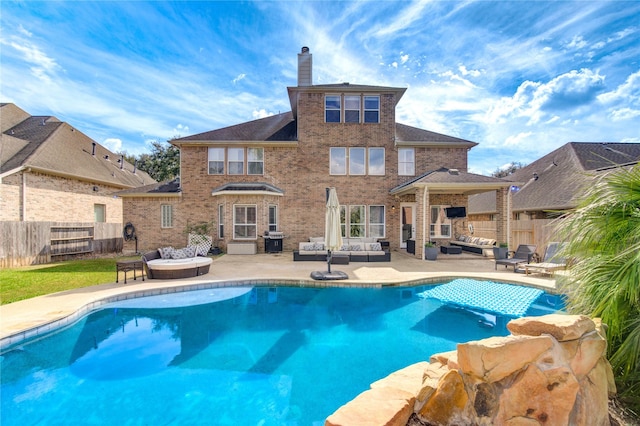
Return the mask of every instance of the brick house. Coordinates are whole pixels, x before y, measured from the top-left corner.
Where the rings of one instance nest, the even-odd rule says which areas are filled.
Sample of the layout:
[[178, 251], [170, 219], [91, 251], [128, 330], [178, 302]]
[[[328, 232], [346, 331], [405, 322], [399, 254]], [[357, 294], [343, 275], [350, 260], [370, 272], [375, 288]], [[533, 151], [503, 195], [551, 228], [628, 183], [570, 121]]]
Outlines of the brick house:
[[280, 231], [285, 234], [284, 251], [296, 250], [298, 243], [324, 234], [326, 188], [335, 186], [340, 201], [344, 237], [374, 237], [388, 241], [392, 250], [405, 249], [408, 238], [416, 241], [416, 256], [422, 256], [424, 242], [430, 240], [445, 242], [455, 237], [456, 229], [466, 229], [464, 219], [453, 221], [442, 216], [443, 208], [453, 206], [466, 207], [469, 194], [494, 190], [506, 224], [500, 231], [506, 233], [509, 184], [499, 179], [467, 173], [467, 153], [477, 143], [397, 123], [395, 109], [406, 88], [345, 84], [312, 85], [312, 56], [306, 46], [298, 56], [298, 85], [287, 89], [292, 111], [261, 119], [173, 140], [173, 144], [180, 148], [181, 173], [179, 181], [122, 191], [125, 220], [135, 224], [141, 248], [150, 249], [165, 245], [184, 245], [186, 225], [201, 222], [215, 222], [215, 244], [224, 249], [232, 242], [255, 242], [258, 252], [264, 252], [262, 237], [267, 231]]
[[122, 223], [122, 200], [113, 196], [118, 191], [155, 182], [147, 173], [134, 170], [134, 166], [126, 162], [122, 157], [111, 152], [70, 125], [50, 116], [32, 116], [12, 103], [1, 103], [0, 108], [1, 125], [0, 162], [0, 221], [18, 221], [93, 222]]

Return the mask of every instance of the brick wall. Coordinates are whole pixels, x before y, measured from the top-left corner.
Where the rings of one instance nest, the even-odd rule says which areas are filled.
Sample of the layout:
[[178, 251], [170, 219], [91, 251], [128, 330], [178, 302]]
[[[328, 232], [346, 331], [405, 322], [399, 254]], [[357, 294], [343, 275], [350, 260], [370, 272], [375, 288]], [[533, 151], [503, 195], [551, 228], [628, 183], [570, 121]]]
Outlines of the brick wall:
[[[208, 148], [201, 146], [181, 146], [181, 197], [170, 201], [158, 199], [125, 199], [125, 220], [134, 223], [138, 232], [140, 250], [157, 248], [162, 245], [184, 245], [186, 240], [183, 231], [188, 222], [218, 222], [218, 204], [224, 205], [225, 237], [221, 240], [217, 234], [213, 235], [215, 243], [224, 248], [232, 239], [233, 204], [253, 204], [257, 206], [258, 236], [268, 229], [268, 205], [278, 205], [279, 228], [287, 237], [284, 241], [284, 250], [297, 249], [298, 243], [311, 237], [324, 235], [325, 187], [336, 187], [341, 205], [384, 205], [386, 216], [386, 236], [390, 241], [392, 249], [398, 248], [400, 236], [400, 200], [388, 193], [391, 188], [416, 177], [397, 176], [398, 161], [395, 140], [395, 95], [382, 93], [380, 97], [380, 123], [324, 123], [324, 93], [300, 93], [297, 105], [298, 116], [305, 119], [298, 119], [298, 145], [293, 147], [264, 147], [264, 176], [250, 176], [208, 175]], [[331, 147], [359, 147], [385, 147], [385, 176], [330, 176], [329, 151]], [[467, 148], [416, 148], [416, 175], [443, 167], [467, 169]], [[212, 190], [228, 182], [266, 182], [284, 191], [284, 196], [228, 195], [212, 196]], [[173, 231], [160, 229], [160, 206], [164, 201], [175, 204]], [[466, 205], [466, 197], [433, 198], [447, 204]], [[263, 251], [262, 239], [258, 238], [259, 253]], [[134, 203], [138, 211], [131, 211]]]
[[[122, 200], [112, 195], [121, 189], [112, 187], [60, 177], [36, 173], [29, 173], [21, 172], [2, 179], [2, 208], [0, 212], [0, 219], [10, 221], [52, 221], [75, 222], [94, 222], [94, 204], [101, 204], [106, 206], [106, 223], [121, 223], [123, 219], [122, 212]], [[23, 179], [26, 180], [26, 195], [25, 216], [22, 215]]]

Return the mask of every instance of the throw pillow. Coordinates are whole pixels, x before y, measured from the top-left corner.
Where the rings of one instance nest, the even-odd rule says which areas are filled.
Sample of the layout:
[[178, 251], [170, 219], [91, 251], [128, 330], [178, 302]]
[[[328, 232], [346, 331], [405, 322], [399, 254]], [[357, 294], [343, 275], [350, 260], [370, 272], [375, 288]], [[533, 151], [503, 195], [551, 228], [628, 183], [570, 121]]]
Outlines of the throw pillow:
[[320, 251], [324, 250], [325, 248], [324, 243], [317, 242], [313, 244], [313, 250]]
[[198, 249], [196, 246], [188, 246], [182, 250], [185, 253], [186, 257], [195, 257], [197, 253]]
[[350, 247], [350, 251], [361, 251], [361, 246], [359, 245], [351, 245]]
[[173, 253], [175, 249], [173, 247], [169, 246], [170, 247], [165, 247], [158, 249], [160, 254], [161, 258], [166, 259], [171, 259], [172, 257], [172, 253]]
[[315, 245], [313, 244], [307, 244], [302, 248], [306, 251], [314, 251], [315, 249]]
[[341, 246], [339, 251], [348, 251], [350, 250], [350, 246], [348, 245], [343, 245]]
[[382, 248], [380, 243], [371, 243], [373, 244], [369, 244], [369, 251], [382, 251]]
[[187, 256], [184, 250], [185, 249], [176, 249], [172, 254], [172, 259], [183, 259], [187, 258]]

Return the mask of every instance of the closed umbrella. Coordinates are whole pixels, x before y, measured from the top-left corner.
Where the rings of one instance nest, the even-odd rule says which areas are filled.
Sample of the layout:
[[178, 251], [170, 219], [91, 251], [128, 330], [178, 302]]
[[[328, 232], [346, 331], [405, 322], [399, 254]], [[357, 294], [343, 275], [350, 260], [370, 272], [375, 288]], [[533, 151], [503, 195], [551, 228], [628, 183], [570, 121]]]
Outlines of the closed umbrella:
[[335, 188], [331, 187], [329, 190], [328, 199], [326, 204], [325, 223], [325, 243], [328, 254], [327, 260], [328, 264], [328, 271], [331, 272], [331, 261], [332, 251], [336, 251], [340, 249], [342, 245], [342, 241], [340, 221], [339, 204], [337, 193]]
[[327, 280], [334, 279], [348, 279], [347, 274], [339, 271], [331, 272], [331, 264], [332, 252], [340, 249], [342, 245], [342, 241], [340, 221], [339, 203], [337, 193], [335, 188], [331, 187], [328, 191], [325, 216], [325, 246], [328, 251], [327, 258], [328, 272], [321, 272], [315, 271], [310, 275], [315, 279], [323, 279]]

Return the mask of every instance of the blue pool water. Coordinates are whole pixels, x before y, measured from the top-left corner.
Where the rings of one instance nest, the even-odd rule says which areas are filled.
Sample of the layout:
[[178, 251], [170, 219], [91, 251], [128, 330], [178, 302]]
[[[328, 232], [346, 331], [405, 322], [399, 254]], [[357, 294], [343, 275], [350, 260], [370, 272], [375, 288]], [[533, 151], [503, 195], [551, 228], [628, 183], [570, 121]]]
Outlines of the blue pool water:
[[[112, 424], [125, 425], [322, 425], [328, 415], [369, 387], [370, 383], [413, 363], [428, 360], [431, 354], [455, 349], [457, 343], [508, 334], [505, 325], [509, 318], [452, 307], [417, 296], [430, 287], [400, 287], [376, 289], [258, 287], [254, 288], [222, 288], [135, 299], [108, 306], [87, 316], [74, 325], [42, 339], [21, 345], [1, 354], [1, 408], [0, 421], [2, 425]], [[554, 312], [562, 306], [560, 298], [543, 294], [528, 311], [526, 315], [539, 315]]]

